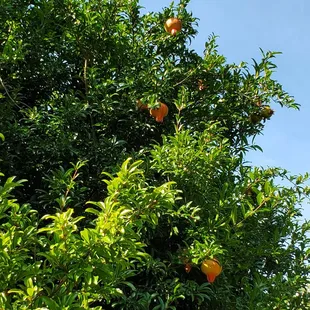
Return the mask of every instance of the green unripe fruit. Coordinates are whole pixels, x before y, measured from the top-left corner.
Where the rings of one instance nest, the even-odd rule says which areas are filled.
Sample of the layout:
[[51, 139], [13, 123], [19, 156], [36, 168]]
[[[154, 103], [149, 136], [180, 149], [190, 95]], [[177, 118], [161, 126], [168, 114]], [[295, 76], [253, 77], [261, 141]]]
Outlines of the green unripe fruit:
[[253, 124], [257, 124], [261, 121], [263, 117], [261, 115], [255, 114], [251, 114], [250, 116], [250, 120]]
[[267, 106], [263, 107], [263, 108], [260, 113], [261, 117], [265, 119], [269, 119], [274, 113], [274, 110], [271, 109], [270, 106]]

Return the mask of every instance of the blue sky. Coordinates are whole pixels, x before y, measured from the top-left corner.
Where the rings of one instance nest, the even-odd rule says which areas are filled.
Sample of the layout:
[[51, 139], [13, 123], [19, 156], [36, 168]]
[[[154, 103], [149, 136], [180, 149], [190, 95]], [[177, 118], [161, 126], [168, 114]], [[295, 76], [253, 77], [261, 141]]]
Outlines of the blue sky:
[[[280, 0], [276, 1], [264, 0], [191, 0], [188, 9], [192, 11], [194, 16], [198, 18], [198, 34], [191, 47], [202, 55], [204, 44], [211, 33], [218, 35], [219, 52], [224, 55], [229, 63], [239, 63], [243, 60], [251, 64], [251, 58], [259, 60], [261, 56], [259, 47], [266, 51], [278, 51], [284, 53], [277, 56], [275, 62], [278, 67], [274, 75], [275, 79], [279, 81], [287, 92], [295, 98], [296, 102], [301, 105], [300, 112], [274, 105], [275, 114], [266, 126], [263, 135], [257, 138], [256, 143], [260, 145], [264, 151], [249, 154], [248, 160], [258, 166], [277, 166], [282, 167], [294, 174], [310, 172], [310, 145], [309, 141], [310, 113], [309, 95], [310, 85], [310, 62], [309, 58], [310, 48], [310, 0]], [[140, 4], [145, 8], [141, 12], [154, 11], [159, 11], [170, 4], [170, 0], [141, 0]], [[310, 205], [304, 204], [304, 216], [310, 220]]]

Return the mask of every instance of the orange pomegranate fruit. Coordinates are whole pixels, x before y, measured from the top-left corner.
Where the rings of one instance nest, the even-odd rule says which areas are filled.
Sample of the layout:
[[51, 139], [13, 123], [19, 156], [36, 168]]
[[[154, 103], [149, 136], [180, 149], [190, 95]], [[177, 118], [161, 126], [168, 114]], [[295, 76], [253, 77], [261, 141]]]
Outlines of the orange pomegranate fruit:
[[150, 115], [154, 117], [157, 122], [163, 122], [164, 117], [168, 115], [168, 108], [166, 104], [160, 102], [160, 104], [159, 108], [155, 109], [150, 109]]
[[182, 23], [180, 19], [173, 17], [171, 18], [169, 18], [165, 23], [164, 27], [166, 31], [167, 32], [173, 35], [176, 35], [177, 33], [177, 32], [181, 31], [182, 25]]
[[207, 259], [203, 261], [201, 267], [201, 271], [206, 275], [209, 282], [212, 283], [214, 282], [216, 277], [222, 272], [222, 268], [218, 261], [215, 259]]

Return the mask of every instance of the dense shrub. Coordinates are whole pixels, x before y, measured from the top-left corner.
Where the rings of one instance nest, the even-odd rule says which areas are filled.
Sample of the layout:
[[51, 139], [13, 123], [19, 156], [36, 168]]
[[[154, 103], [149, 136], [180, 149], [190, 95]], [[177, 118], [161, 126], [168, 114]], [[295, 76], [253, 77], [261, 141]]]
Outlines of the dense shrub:
[[[216, 36], [212, 35], [206, 43], [203, 58], [190, 48], [190, 42], [196, 33], [196, 19], [186, 9], [188, 1], [184, 0], [157, 13], [141, 15], [138, 0], [100, 0], [94, 1], [72, 0], [2, 0], [0, 8], [1, 34], [0, 49], [0, 166], [1, 176], [0, 199], [0, 308], [7, 309], [215, 309], [309, 309], [309, 222], [301, 222], [301, 206], [309, 197], [308, 175], [292, 176], [284, 169], [252, 167], [244, 160], [248, 150], [261, 150], [253, 141], [263, 130], [265, 122], [272, 121], [273, 107], [299, 108], [294, 101], [272, 77], [276, 52], [262, 52], [261, 62], [254, 61], [253, 68], [245, 63], [228, 65], [224, 56], [217, 54]], [[205, 258], [216, 258], [224, 269], [212, 284], [199, 268]], [[173, 15], [182, 19], [182, 30], [175, 35], [165, 32], [164, 22]], [[147, 109], [159, 107], [159, 102], [165, 103], [170, 110], [162, 123], [156, 122]]]

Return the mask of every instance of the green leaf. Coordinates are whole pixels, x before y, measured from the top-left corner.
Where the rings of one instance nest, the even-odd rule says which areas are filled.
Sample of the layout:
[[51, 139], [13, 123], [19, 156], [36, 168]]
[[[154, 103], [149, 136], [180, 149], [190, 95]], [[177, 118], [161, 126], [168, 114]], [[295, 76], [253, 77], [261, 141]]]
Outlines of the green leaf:
[[61, 309], [59, 305], [57, 304], [55, 300], [53, 300], [50, 298], [46, 296], [40, 296], [40, 298], [49, 308], [50, 309], [60, 310]]
[[261, 192], [259, 192], [256, 198], [257, 202], [259, 205], [263, 202], [264, 198], [264, 194]]
[[17, 294], [26, 296], [26, 293], [20, 289], [11, 289], [7, 292], [10, 294], [16, 293]]
[[31, 287], [29, 287], [28, 286], [27, 291], [28, 296], [33, 297], [35, 293], [35, 288]]
[[84, 230], [80, 232], [80, 234], [83, 240], [88, 244], [90, 244], [89, 231], [90, 230], [85, 228]]
[[131, 291], [136, 291], [136, 287], [130, 282], [126, 281], [125, 281], [121, 282], [121, 283], [131, 288], [133, 290]]
[[99, 216], [100, 212], [100, 211], [93, 208], [88, 208], [84, 211], [86, 212], [94, 214], [98, 216]]

